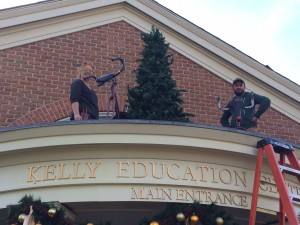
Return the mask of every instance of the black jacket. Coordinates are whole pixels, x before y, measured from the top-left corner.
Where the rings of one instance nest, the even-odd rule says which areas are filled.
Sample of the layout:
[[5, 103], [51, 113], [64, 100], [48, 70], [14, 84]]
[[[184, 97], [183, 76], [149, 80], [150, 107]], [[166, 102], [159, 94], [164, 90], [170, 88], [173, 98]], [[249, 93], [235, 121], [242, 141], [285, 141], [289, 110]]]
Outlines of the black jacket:
[[[253, 93], [245, 92], [241, 95], [241, 99], [240, 99], [243, 103], [243, 109], [241, 111], [241, 118], [240, 125], [241, 127], [246, 129], [252, 127], [256, 127], [257, 123], [253, 123], [252, 119], [254, 116], [258, 118], [270, 107], [270, 99], [264, 96], [259, 95]], [[229, 108], [229, 110], [224, 110], [223, 114], [220, 120], [222, 126], [236, 128], [237, 126], [236, 120], [236, 116], [233, 105], [235, 100], [236, 100], [236, 96], [234, 96], [232, 100], [227, 104], [226, 108]], [[254, 106], [250, 108], [244, 108], [246, 106], [251, 106], [251, 102], [252, 96], [254, 101]], [[255, 105], [259, 105], [259, 106], [256, 112]], [[229, 119], [231, 116], [231, 123], [229, 123]]]

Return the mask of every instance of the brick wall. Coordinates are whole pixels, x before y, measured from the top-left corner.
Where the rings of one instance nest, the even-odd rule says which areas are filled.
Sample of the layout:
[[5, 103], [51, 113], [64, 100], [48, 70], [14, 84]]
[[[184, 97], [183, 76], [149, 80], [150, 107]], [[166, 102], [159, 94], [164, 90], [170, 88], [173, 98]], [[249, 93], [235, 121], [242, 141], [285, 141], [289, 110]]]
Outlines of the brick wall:
[[[95, 63], [97, 77], [107, 73], [116, 72], [119, 68], [118, 62], [112, 62], [111, 57], [117, 56], [124, 57], [126, 61], [126, 71], [118, 77], [117, 93], [121, 109], [123, 109], [127, 93], [127, 85], [134, 85], [135, 74], [131, 71], [138, 66], [136, 60], [140, 57], [139, 53], [143, 48], [143, 43], [140, 39], [140, 31], [124, 22], [118, 22], [111, 24], [66, 35], [4, 50], [0, 52], [0, 72], [1, 76], [0, 91], [0, 126], [3, 127], [56, 121], [68, 116], [71, 110], [69, 100], [69, 87], [72, 81], [77, 78], [77, 68], [85, 59]], [[220, 110], [216, 108], [216, 97], [220, 95], [225, 97], [223, 104], [232, 96], [231, 84], [223, 80], [209, 71], [172, 50], [175, 59], [172, 67], [174, 79], [176, 79], [178, 88], [186, 90], [183, 97], [185, 104], [183, 105], [186, 112], [190, 112], [196, 115], [192, 120], [196, 123], [219, 126]], [[300, 145], [300, 125], [273, 109], [269, 109], [260, 120], [257, 132], [291, 141]], [[110, 93], [110, 86], [107, 84], [100, 87], [93, 86], [99, 97], [99, 106], [101, 111], [106, 111], [107, 103]]]

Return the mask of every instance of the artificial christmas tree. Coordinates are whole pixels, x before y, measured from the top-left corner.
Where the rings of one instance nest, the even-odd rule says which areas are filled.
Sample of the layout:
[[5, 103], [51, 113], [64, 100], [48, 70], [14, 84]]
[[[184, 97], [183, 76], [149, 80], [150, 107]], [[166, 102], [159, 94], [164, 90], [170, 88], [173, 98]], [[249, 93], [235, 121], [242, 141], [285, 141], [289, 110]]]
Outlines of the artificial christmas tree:
[[193, 116], [192, 114], [184, 112], [182, 107], [183, 101], [181, 98], [183, 90], [178, 89], [176, 86], [176, 81], [172, 79], [172, 71], [169, 66], [173, 63], [173, 58], [168, 53], [169, 44], [165, 42], [165, 39], [159, 29], [152, 27], [151, 32], [147, 33], [141, 32], [141, 38], [145, 44], [144, 48], [140, 53], [143, 57], [139, 60], [140, 64], [136, 71], [136, 80], [137, 86], [128, 88], [128, 102], [130, 106], [130, 117], [133, 119], [160, 120], [189, 122], [189, 117]]

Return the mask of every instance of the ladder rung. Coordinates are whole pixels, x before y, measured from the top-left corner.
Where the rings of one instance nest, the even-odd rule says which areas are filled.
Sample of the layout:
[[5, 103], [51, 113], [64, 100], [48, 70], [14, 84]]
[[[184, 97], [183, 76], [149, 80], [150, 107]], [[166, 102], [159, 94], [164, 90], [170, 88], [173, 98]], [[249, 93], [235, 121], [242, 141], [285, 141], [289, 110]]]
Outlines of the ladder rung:
[[300, 171], [292, 168], [280, 165], [279, 165], [281, 172], [296, 176], [298, 177], [299, 176], [300, 178]]
[[290, 194], [290, 198], [291, 200], [296, 202], [300, 202], [300, 196], [295, 194]]

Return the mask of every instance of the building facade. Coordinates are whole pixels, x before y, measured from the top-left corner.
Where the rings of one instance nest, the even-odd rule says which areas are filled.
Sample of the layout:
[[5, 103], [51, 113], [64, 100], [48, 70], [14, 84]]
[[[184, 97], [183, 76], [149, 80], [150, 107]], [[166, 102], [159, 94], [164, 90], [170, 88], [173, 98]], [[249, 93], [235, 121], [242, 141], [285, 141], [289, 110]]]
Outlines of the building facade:
[[[0, 178], [8, 181], [1, 185], [0, 202], [2, 222], [7, 204], [16, 204], [24, 194], [31, 193], [48, 202], [57, 201], [71, 209], [73, 220], [83, 222], [87, 220], [111, 219], [113, 224], [124, 223], [138, 224], [140, 219], [160, 211], [168, 201], [182, 203], [197, 201], [204, 204], [215, 202], [229, 210], [238, 223], [247, 224], [251, 198], [256, 156], [256, 142], [266, 136], [291, 142], [297, 153], [300, 147], [300, 103], [300, 90], [299, 86], [209, 33], [155, 2], [147, 0], [111, 1], [64, 0], [60, 1], [45, 1], [22, 7], [13, 8], [1, 11], [0, 62], [1, 83], [0, 136]], [[117, 95], [121, 110], [125, 107], [127, 96], [127, 87], [135, 84], [134, 69], [138, 66], [139, 52], [144, 48], [140, 37], [141, 31], [148, 32], [152, 25], [160, 29], [170, 46], [174, 59], [171, 69], [178, 88], [187, 90], [183, 96], [185, 112], [196, 114], [191, 123], [181, 123], [157, 121], [117, 120], [101, 119], [97, 121], [62, 121], [70, 115], [69, 87], [72, 81], [77, 78], [77, 68], [84, 61], [93, 61], [98, 76], [118, 70], [119, 64], [111, 61], [112, 56], [125, 58], [126, 71], [118, 76]], [[238, 76], [245, 80], [247, 90], [270, 97], [272, 103], [270, 109], [263, 115], [255, 132], [245, 131], [221, 127], [219, 121], [222, 112], [217, 107], [216, 97], [221, 96], [223, 105], [232, 96], [231, 83]], [[278, 209], [278, 194], [268, 167], [265, 162], [260, 190], [258, 224], [263, 224], [276, 220], [274, 214]], [[101, 112], [106, 112], [110, 91], [109, 84], [94, 88], [99, 96], [99, 107]], [[288, 189], [296, 195], [299, 191], [299, 185], [292, 177], [288, 177]], [[297, 211], [300, 205], [295, 204]]]

